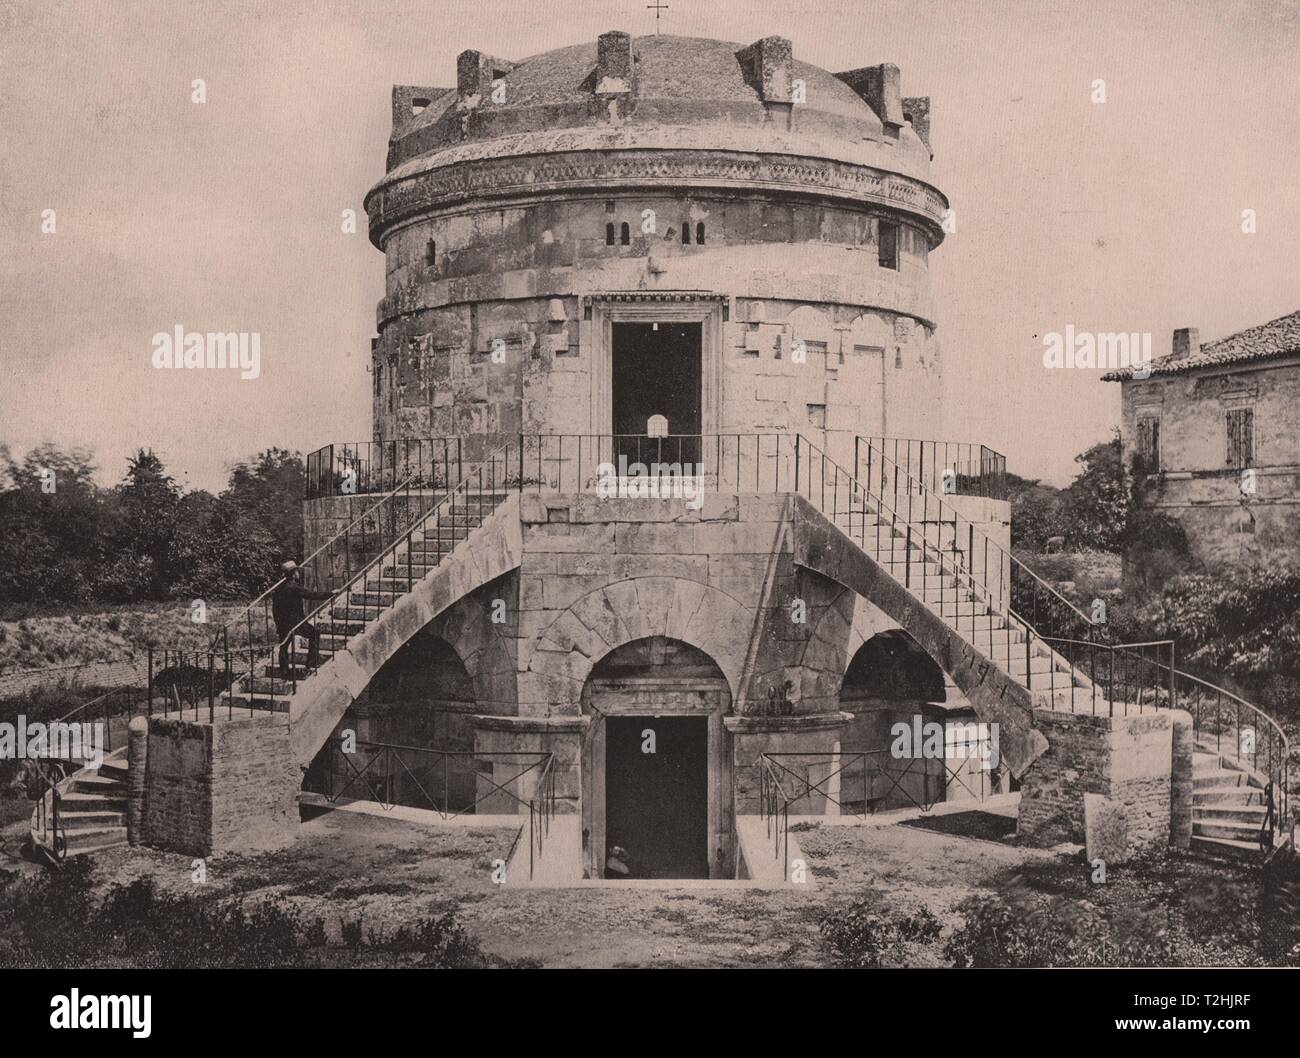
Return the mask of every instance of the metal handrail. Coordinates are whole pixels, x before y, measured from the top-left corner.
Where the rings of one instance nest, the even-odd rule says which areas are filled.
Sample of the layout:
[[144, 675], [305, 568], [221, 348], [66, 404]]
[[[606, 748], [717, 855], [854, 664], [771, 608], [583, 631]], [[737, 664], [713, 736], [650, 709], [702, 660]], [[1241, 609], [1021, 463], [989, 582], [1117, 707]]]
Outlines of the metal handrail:
[[[899, 468], [897, 463], [885, 453], [871, 444], [870, 439], [858, 438], [866, 443], [869, 450], [875, 452], [882, 464], [888, 464], [901, 472], [908, 486], [908, 495], [914, 487], [916, 493], [936, 504], [937, 521], [941, 523], [946, 520], [942, 517], [945, 511], [951, 512], [954, 529], [954, 543], [960, 534], [957, 528], [958, 521], [965, 521], [968, 528], [968, 540], [979, 540], [986, 545], [991, 544], [999, 554], [999, 561], [1006, 557], [1009, 571], [1018, 568], [1024, 572], [1036, 586], [1040, 587], [1075, 615], [1082, 624], [1091, 629], [1097, 626], [1093, 621], [1033, 570], [982, 530], [978, 529], [969, 518], [965, 518], [950, 504], [937, 495], [923, 482], [912, 476], [908, 470]], [[806, 442], [812, 450], [821, 451], [811, 442]], [[1015, 613], [1008, 599], [1008, 611]], [[870, 490], [863, 488], [864, 494], [871, 495]], [[984, 566], [986, 573], [989, 567], [986, 559]], [[900, 514], [892, 507], [890, 513]], [[867, 474], [871, 473], [870, 459]], [[909, 515], [907, 522], [913, 521]], [[895, 482], [895, 494], [898, 488]], [[879, 499], [883, 502], [883, 494]]]
[[[953, 470], [956, 479], [954, 485], [961, 487], [963, 477], [977, 480], [981, 487], [974, 491], [961, 490], [954, 494], [1006, 500], [1006, 456], [982, 443], [915, 438], [855, 435], [855, 445], [866, 442], [875, 446], [881, 452], [892, 450], [892, 458], [906, 467], [909, 473], [914, 462], [924, 471], [927, 467], [932, 484], [940, 479], [940, 470]], [[957, 459], [950, 458], [955, 450]], [[900, 445], [903, 457], [900, 462]]]
[[[982, 596], [992, 615], [1000, 616], [1008, 627], [1015, 625], [1025, 632], [1025, 683], [1033, 690], [1032, 663], [1034, 638], [1043, 639], [1034, 623], [1016, 611], [1000, 589], [1004, 557], [1022, 568], [1053, 597], [1059, 600], [1078, 620], [1091, 628], [1092, 622], [1059, 593], [967, 520], [968, 554], [973, 558], [973, 542], [977, 531], [985, 543], [984, 574], [988, 573], [987, 545], [991, 542], [999, 554], [999, 584], [996, 598], [986, 582], [975, 577], [972, 560], [969, 568], [957, 560], [957, 512], [952, 511], [953, 543], [951, 554], [942, 546], [942, 526], [949, 523], [941, 517], [931, 518], [930, 502], [935, 502], [934, 514], [941, 515], [947, 506], [927, 489], [881, 453], [876, 453], [882, 464], [894, 467], [895, 496], [902, 476], [909, 509], [891, 505], [882, 491], [876, 494], [857, 477], [842, 468], [819, 447], [798, 434], [797, 452], [807, 448], [810, 459], [808, 471], [802, 472], [802, 459], [796, 459], [796, 491], [801, 493], [800, 482], [807, 488], [806, 498], [826, 514], [825, 494], [829, 471], [835, 471], [831, 488], [834, 501], [829, 518], [834, 523], [839, 516], [838, 498], [840, 487], [848, 489], [850, 504], [843, 513], [850, 517], [850, 529], [844, 532], [852, 539], [852, 516], [859, 514], [864, 517], [861, 547], [867, 551], [865, 518], [869, 500], [876, 504], [878, 553], [884, 516], [888, 514], [891, 549], [894, 534], [905, 541], [904, 586], [911, 590], [911, 553], [914, 545], [926, 556], [933, 556], [939, 567], [940, 613], [944, 603], [945, 574], [952, 576], [957, 612], [952, 619], [954, 629], [961, 631], [961, 589]], [[821, 461], [821, 503], [815, 503], [813, 498], [813, 456]], [[914, 528], [913, 496], [921, 497], [921, 529]], [[930, 524], [938, 525], [939, 543], [932, 544], [928, 538]], [[971, 610], [971, 640], [979, 638], [975, 625], [976, 614]], [[864, 507], [852, 508], [852, 501], [860, 495]], [[922, 593], [930, 585], [923, 569]], [[1008, 639], [1006, 661], [1009, 668], [1011, 644]], [[1049, 671], [1055, 662], [1049, 661]]]
[[[410, 545], [413, 534], [420, 529], [446, 505], [453, 504], [455, 499], [463, 493], [468, 495], [473, 473], [478, 475], [479, 494], [482, 495], [484, 467], [490, 464], [494, 472], [492, 486], [496, 487], [495, 474], [497, 456], [504, 454], [507, 479], [509, 467], [509, 455], [516, 443], [510, 442], [500, 447], [480, 463], [478, 467], [436, 500], [432, 506], [398, 533], [397, 537], [353, 575], [345, 584], [332, 592], [330, 597], [296, 623], [285, 636], [276, 642], [269, 655], [271, 660], [275, 660], [280, 648], [288, 645], [293, 651], [298, 630], [311, 622], [326, 610], [334, 607], [340, 598], [344, 598], [350, 610], [354, 588], [359, 582], [363, 588], [362, 608], [364, 612], [366, 594], [365, 583], [371, 570], [394, 557], [404, 540], [408, 549], [408, 592], [412, 585], [410, 555]], [[292, 686], [296, 693], [296, 655], [292, 663]], [[253, 662], [246, 677], [251, 681], [256, 680], [256, 666]], [[400, 487], [386, 495], [382, 503], [402, 492]], [[403, 484], [408, 487], [414, 475]], [[508, 487], [503, 477], [502, 488]], [[377, 594], [382, 595], [382, 589], [376, 589]], [[345, 534], [336, 534], [335, 540]]]
[[[305, 568], [340, 539], [348, 537], [354, 529], [406, 488], [418, 477], [418, 471], [409, 475], [402, 482], [380, 498], [354, 519], [342, 530], [336, 533], [322, 544], [299, 564], [301, 568]], [[224, 639], [231, 628], [240, 625], [260, 605], [265, 606], [266, 602], [280, 586], [287, 582], [288, 577], [282, 577], [259, 595], [234, 617], [227, 620], [214, 634], [209, 643], [210, 648], [216, 650], [217, 639]]]

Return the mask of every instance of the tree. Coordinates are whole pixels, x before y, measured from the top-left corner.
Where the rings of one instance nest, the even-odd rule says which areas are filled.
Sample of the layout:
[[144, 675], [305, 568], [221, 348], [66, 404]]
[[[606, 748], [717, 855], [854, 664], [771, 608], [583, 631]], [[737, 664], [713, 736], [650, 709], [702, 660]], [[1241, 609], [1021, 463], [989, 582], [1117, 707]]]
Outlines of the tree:
[[140, 449], [129, 460], [123, 481], [114, 491], [116, 523], [113, 542], [114, 558], [105, 573], [103, 597], [120, 601], [165, 596], [173, 573], [167, 566], [180, 498], [180, 489], [166, 472], [161, 460], [150, 450]]
[[49, 600], [82, 601], [92, 596], [94, 573], [104, 557], [103, 506], [100, 492], [94, 482], [95, 468], [91, 451], [75, 448], [64, 452], [48, 441], [30, 450], [21, 462], [14, 459], [8, 447], [0, 445], [0, 468], [8, 487], [0, 494], [0, 597], [14, 601]]
[[1123, 545], [1129, 509], [1129, 490], [1123, 471], [1121, 442], [1117, 431], [1110, 441], [1096, 444], [1074, 459], [1083, 468], [1066, 491], [1064, 509], [1067, 540], [1073, 548], [1119, 551]]
[[221, 495], [222, 501], [230, 503], [252, 523], [264, 527], [271, 540], [272, 553], [268, 560], [273, 567], [286, 559], [302, 557], [303, 537], [302, 504], [304, 499], [305, 467], [300, 453], [274, 447], [257, 455], [250, 461], [237, 464], [231, 472], [228, 487]]

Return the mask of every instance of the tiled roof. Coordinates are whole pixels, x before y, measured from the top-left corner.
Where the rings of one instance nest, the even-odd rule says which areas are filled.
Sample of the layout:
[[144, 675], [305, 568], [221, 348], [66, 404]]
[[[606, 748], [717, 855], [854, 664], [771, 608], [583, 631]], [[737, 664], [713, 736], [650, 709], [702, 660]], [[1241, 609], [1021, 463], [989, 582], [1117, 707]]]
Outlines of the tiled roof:
[[[1300, 310], [1293, 313], [1203, 345], [1197, 354], [1177, 361], [1170, 356], [1153, 359], [1150, 366], [1151, 375], [1182, 373], [1206, 367], [1262, 361], [1300, 352]], [[1107, 381], [1123, 381], [1132, 378], [1134, 369], [1130, 367], [1106, 374], [1102, 378]]]

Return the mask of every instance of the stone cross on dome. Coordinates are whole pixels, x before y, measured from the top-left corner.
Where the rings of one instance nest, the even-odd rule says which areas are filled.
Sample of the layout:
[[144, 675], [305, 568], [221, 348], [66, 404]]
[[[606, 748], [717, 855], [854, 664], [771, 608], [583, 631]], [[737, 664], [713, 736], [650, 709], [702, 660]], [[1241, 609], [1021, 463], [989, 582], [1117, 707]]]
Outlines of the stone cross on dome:
[[659, 3], [657, 0], [654, 4], [646, 5], [647, 9], [653, 9], [656, 13], [656, 35], [660, 35], [660, 11], [668, 9], [668, 5]]

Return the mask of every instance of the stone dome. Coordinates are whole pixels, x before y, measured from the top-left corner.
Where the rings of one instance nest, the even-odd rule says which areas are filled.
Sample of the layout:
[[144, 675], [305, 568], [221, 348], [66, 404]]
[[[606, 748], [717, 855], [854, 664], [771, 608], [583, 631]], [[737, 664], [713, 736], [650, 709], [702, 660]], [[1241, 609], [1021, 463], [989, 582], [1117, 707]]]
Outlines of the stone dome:
[[[800, 167], [783, 174], [782, 191], [805, 187], [820, 194], [870, 201], [919, 214], [934, 246], [942, 239], [941, 221], [947, 200], [929, 184], [929, 99], [901, 97], [898, 68], [888, 63], [834, 74], [794, 58], [790, 41], [773, 36], [748, 45], [702, 38], [630, 35], [612, 31], [591, 42], [557, 49], [515, 62], [468, 50], [458, 57], [456, 87], [395, 86], [388, 172], [366, 199], [376, 245], [392, 216], [388, 201], [415, 191], [400, 185], [420, 180], [426, 207], [430, 175], [453, 191], [457, 182], [473, 184], [469, 171], [517, 159], [559, 154], [575, 160], [595, 152], [688, 152], [733, 153], [743, 169], [742, 158], [798, 159]], [[898, 174], [887, 189], [879, 185], [882, 174]], [[602, 165], [602, 184], [619, 174]]]

